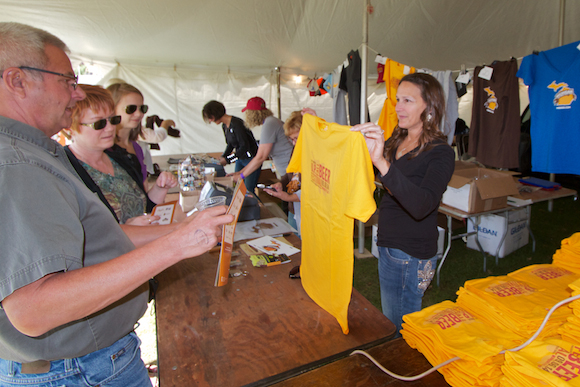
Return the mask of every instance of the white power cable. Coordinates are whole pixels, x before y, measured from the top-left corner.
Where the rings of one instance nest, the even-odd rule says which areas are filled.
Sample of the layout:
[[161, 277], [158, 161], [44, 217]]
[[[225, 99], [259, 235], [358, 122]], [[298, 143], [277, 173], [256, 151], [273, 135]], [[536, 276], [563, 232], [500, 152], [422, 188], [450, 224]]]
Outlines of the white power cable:
[[[442, 363], [441, 363], [422, 373], [414, 376], [404, 376], [393, 373], [385, 368], [369, 354], [361, 350], [354, 350], [349, 356], [356, 354], [360, 354], [366, 357], [385, 373], [394, 378], [404, 381], [414, 381], [422, 378], [432, 373], [438, 369], [453, 362], [461, 359], [458, 357], [454, 357]], [[503, 350], [498, 354], [501, 354], [508, 352], [515, 352], [524, 348], [534, 341], [544, 328], [548, 320], [556, 309], [563, 305], [578, 299], [580, 298], [580, 294], [575, 296], [570, 297], [559, 302], [553, 306], [544, 318], [542, 323], [535, 333], [524, 343], [517, 347], [511, 349]]]
[[394, 378], [404, 381], [414, 381], [419, 379], [432, 373], [438, 369], [456, 360], [460, 359], [459, 357], [455, 357], [448, 360], [418, 375], [413, 376], [409, 377], [396, 374], [388, 370], [381, 365], [370, 355], [364, 351], [360, 350], [354, 350], [350, 355], [356, 354], [360, 354], [366, 357], [370, 360], [380, 369], [385, 373]]

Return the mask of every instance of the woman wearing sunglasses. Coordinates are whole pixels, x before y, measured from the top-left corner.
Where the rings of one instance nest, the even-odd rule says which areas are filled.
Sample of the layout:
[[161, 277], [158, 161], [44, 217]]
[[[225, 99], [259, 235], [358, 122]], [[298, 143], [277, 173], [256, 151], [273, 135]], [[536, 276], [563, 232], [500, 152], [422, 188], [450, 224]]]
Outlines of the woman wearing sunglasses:
[[121, 224], [146, 225], [159, 218], [148, 216], [143, 216], [143, 212], [150, 212], [155, 204], [163, 202], [168, 189], [177, 185], [177, 180], [171, 173], [163, 172], [158, 178], [155, 184], [147, 194], [144, 188], [142, 171], [121, 147], [114, 144], [117, 132], [116, 127], [121, 121], [121, 117], [114, 114], [114, 102], [110, 92], [99, 86], [79, 85], [86, 94], [86, 98], [75, 105], [72, 114], [72, 124], [70, 130], [72, 144], [66, 148], [69, 159], [87, 186], [97, 194]]
[[[129, 84], [122, 82], [110, 84], [107, 88], [111, 93], [115, 104], [115, 114], [121, 116], [121, 121], [117, 128], [117, 135], [115, 143], [126, 150], [134, 161], [141, 169], [143, 178], [147, 179], [147, 172], [153, 173], [153, 166], [148, 146], [148, 144], [139, 140], [145, 137], [144, 129], [142, 123], [145, 114], [148, 110], [148, 106], [144, 104], [144, 98], [141, 92], [135, 87]], [[176, 126], [172, 120], [166, 120], [160, 125], [166, 129], [170, 126]], [[157, 138], [158, 142], [163, 138]]]

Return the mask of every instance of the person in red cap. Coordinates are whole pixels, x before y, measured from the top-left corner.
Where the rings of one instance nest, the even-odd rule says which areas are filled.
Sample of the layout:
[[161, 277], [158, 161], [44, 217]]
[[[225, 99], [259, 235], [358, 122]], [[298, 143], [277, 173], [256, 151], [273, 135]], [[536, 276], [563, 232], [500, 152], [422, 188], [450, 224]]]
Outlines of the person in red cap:
[[240, 171], [230, 174], [236, 181], [243, 179], [248, 176], [262, 166], [262, 164], [268, 157], [272, 158], [278, 176], [285, 175], [288, 164], [293, 150], [293, 146], [284, 133], [283, 125], [283, 121], [273, 116], [273, 112], [267, 108], [264, 100], [259, 97], [254, 97], [249, 99], [246, 106], [241, 112], [245, 112], [245, 118], [246, 126], [251, 129], [257, 126], [262, 125], [260, 140], [257, 152], [253, 159]]

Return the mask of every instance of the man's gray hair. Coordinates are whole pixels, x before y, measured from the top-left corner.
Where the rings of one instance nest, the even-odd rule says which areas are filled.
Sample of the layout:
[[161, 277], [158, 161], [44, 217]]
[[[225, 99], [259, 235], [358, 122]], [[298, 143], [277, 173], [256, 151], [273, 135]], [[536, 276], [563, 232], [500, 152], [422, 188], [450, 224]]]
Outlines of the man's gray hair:
[[11, 22], [2, 22], [0, 25], [0, 72], [10, 67], [30, 66], [42, 69], [46, 67], [48, 60], [44, 51], [46, 45], [52, 45], [68, 53], [69, 49], [62, 40], [48, 32], [28, 25]]

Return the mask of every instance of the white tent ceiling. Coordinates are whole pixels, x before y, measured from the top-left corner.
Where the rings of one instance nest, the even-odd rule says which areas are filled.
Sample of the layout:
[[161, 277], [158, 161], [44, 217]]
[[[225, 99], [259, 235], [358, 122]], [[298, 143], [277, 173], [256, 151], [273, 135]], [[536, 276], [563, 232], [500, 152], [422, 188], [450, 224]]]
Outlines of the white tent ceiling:
[[[112, 70], [106, 77], [119, 77], [143, 89], [147, 102], [165, 117], [179, 117], [180, 127], [203, 126], [199, 112], [205, 100], [214, 99], [229, 101], [228, 112], [238, 115], [245, 99], [262, 91], [267, 102], [274, 103], [272, 70], [279, 65], [284, 83], [296, 74], [311, 76], [330, 71], [343, 62], [350, 50], [360, 48], [365, 0], [102, 0], [94, 1], [72, 0], [0, 0], [0, 21], [22, 22], [50, 31], [64, 40], [72, 50], [72, 57], [87, 63], [99, 63]], [[407, 65], [435, 70], [459, 70], [463, 64], [467, 68], [513, 57], [520, 58], [538, 50], [545, 50], [558, 46], [560, 0], [406, 0], [372, 0], [373, 11], [369, 18], [369, 75], [375, 74], [374, 51]], [[580, 40], [580, 0], [569, 0], [565, 2], [564, 44]], [[330, 106], [329, 99], [305, 100], [303, 95], [290, 88], [282, 91], [282, 102], [290, 111], [305, 105]], [[183, 79], [194, 82], [198, 90], [185, 92], [183, 86], [174, 86]], [[193, 115], [187, 118], [179, 106], [187, 97]], [[369, 102], [369, 109], [380, 109], [380, 99]], [[171, 153], [196, 150], [169, 146]], [[218, 148], [222, 146], [203, 142], [199, 146]], [[174, 83], [169, 93], [162, 85]]]
[[[361, 44], [364, 0], [106, 0], [93, 1], [72, 0], [1, 0], [0, 5], [0, 21], [15, 21], [27, 23], [47, 30], [62, 38], [70, 47], [73, 53], [97, 60], [131, 63], [244, 68], [272, 68], [277, 66], [303, 74], [328, 71], [344, 60], [346, 53]], [[437, 70], [458, 70], [462, 64], [471, 67], [496, 60], [506, 60], [513, 56], [519, 59], [535, 50], [544, 50], [558, 46], [559, 1], [555, 0], [372, 0], [374, 11], [369, 20], [369, 47], [402, 63]], [[566, 4], [566, 19], [563, 44], [580, 40], [580, 1], [568, 0]]]

